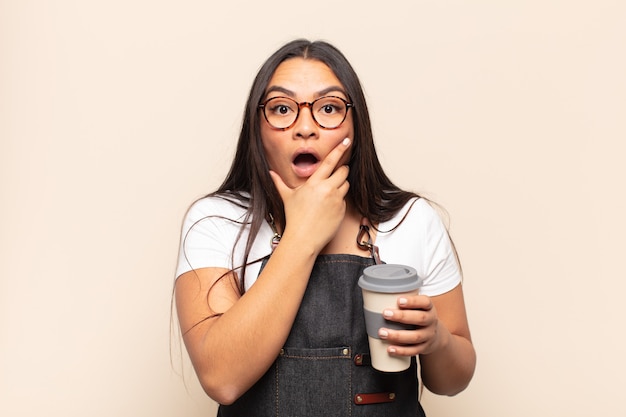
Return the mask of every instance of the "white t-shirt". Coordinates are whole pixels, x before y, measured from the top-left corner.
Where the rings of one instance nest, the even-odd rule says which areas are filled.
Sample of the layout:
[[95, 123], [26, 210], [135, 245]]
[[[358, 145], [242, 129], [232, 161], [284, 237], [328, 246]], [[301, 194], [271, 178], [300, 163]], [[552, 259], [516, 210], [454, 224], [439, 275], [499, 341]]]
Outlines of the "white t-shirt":
[[[390, 220], [379, 225], [375, 243], [379, 248], [381, 258], [385, 263], [408, 265], [416, 269], [418, 275], [424, 279], [420, 293], [429, 296], [439, 295], [454, 289], [461, 281], [460, 270], [447, 232], [439, 216], [425, 199], [412, 199]], [[250, 225], [246, 225], [238, 241], [237, 238], [241, 230], [245, 209], [218, 197], [205, 197], [195, 202], [188, 211], [183, 224], [180, 249], [176, 277], [190, 270], [207, 267], [232, 268], [240, 269], [243, 264], [244, 252]], [[250, 251], [249, 262], [265, 257], [271, 253], [271, 241], [273, 233], [268, 223], [264, 221]], [[246, 291], [253, 284], [260, 271], [261, 261], [246, 266]], [[391, 231], [402, 219], [408, 210], [408, 215], [396, 229]]]

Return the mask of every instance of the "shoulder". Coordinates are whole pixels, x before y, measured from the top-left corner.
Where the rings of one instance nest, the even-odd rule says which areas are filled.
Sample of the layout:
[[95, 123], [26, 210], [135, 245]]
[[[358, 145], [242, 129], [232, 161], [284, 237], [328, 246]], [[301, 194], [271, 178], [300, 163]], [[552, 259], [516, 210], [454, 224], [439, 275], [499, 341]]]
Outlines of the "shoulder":
[[[193, 203], [186, 213], [182, 228], [177, 276], [189, 270], [210, 267], [230, 268], [245, 264], [245, 249], [250, 227], [247, 198], [228, 195], [212, 195], [198, 199]], [[265, 229], [270, 227], [262, 227], [259, 232], [269, 243], [271, 235], [267, 237], [268, 233]], [[251, 255], [257, 255], [252, 248]]]
[[460, 281], [460, 272], [453, 247], [446, 228], [438, 212], [428, 200], [421, 198], [411, 199], [390, 221], [380, 224], [376, 241], [380, 249], [380, 255], [384, 262], [410, 265], [415, 268], [424, 279], [422, 293], [431, 296], [442, 294], [454, 288]]
[[197, 200], [191, 205], [186, 214], [186, 221], [196, 222], [204, 219], [213, 218], [221, 218], [235, 222], [243, 220], [245, 218], [248, 208], [247, 202], [242, 198], [240, 199], [234, 196], [223, 196], [211, 195]]
[[389, 220], [380, 224], [379, 229], [382, 234], [397, 230], [407, 230], [414, 233], [420, 230], [434, 226], [443, 225], [441, 218], [438, 213], [428, 200], [420, 197], [416, 197], [411, 199]]

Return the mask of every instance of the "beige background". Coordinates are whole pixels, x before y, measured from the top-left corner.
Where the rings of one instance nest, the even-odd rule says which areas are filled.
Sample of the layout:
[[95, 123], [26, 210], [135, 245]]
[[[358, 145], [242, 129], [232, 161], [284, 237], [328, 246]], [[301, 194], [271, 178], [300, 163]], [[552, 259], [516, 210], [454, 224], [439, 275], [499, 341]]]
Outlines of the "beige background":
[[398, 184], [423, 193], [446, 206], [464, 267], [468, 309], [479, 360], [473, 385], [456, 398], [441, 398], [425, 393], [423, 402], [430, 416], [624, 416], [623, 390], [626, 386], [624, 329], [625, 248], [624, 143], [626, 139], [626, 8], [623, 1], [407, 1], [279, 2], [0, 0], [0, 416], [208, 416], [214, 406], [200, 391], [174, 333], [170, 363], [170, 300], [180, 223], [188, 203], [219, 185], [232, 157], [244, 102], [255, 72], [267, 55], [293, 37], [327, 38], [341, 48], [359, 72], [369, 99], [381, 161]]

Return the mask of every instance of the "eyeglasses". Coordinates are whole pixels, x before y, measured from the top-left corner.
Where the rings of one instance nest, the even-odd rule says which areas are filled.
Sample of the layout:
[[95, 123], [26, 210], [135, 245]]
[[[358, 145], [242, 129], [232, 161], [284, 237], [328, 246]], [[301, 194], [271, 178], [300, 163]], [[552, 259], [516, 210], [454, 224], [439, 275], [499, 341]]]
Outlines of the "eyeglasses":
[[324, 96], [317, 99], [312, 102], [303, 102], [299, 103], [289, 97], [279, 97], [273, 97], [260, 104], [259, 108], [263, 110], [264, 117], [271, 127], [276, 130], [286, 130], [292, 127], [297, 121], [301, 108], [306, 107], [310, 109], [312, 118], [319, 127], [326, 129], [336, 129], [344, 122], [347, 116], [348, 109], [355, 106], [341, 97], [331, 96]]

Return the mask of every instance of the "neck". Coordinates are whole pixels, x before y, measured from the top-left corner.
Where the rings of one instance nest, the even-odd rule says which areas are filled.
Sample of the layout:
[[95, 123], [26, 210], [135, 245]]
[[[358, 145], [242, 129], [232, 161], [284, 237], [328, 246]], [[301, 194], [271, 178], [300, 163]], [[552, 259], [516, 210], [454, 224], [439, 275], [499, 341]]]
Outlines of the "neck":
[[[337, 231], [336, 235], [332, 239], [321, 252], [323, 254], [350, 254], [367, 257], [370, 256], [369, 251], [361, 248], [357, 245], [357, 237], [359, 233], [362, 215], [356, 211], [352, 205], [348, 203], [345, 216]], [[374, 230], [370, 229], [370, 233], [376, 232]], [[372, 235], [373, 240], [375, 236]]]

